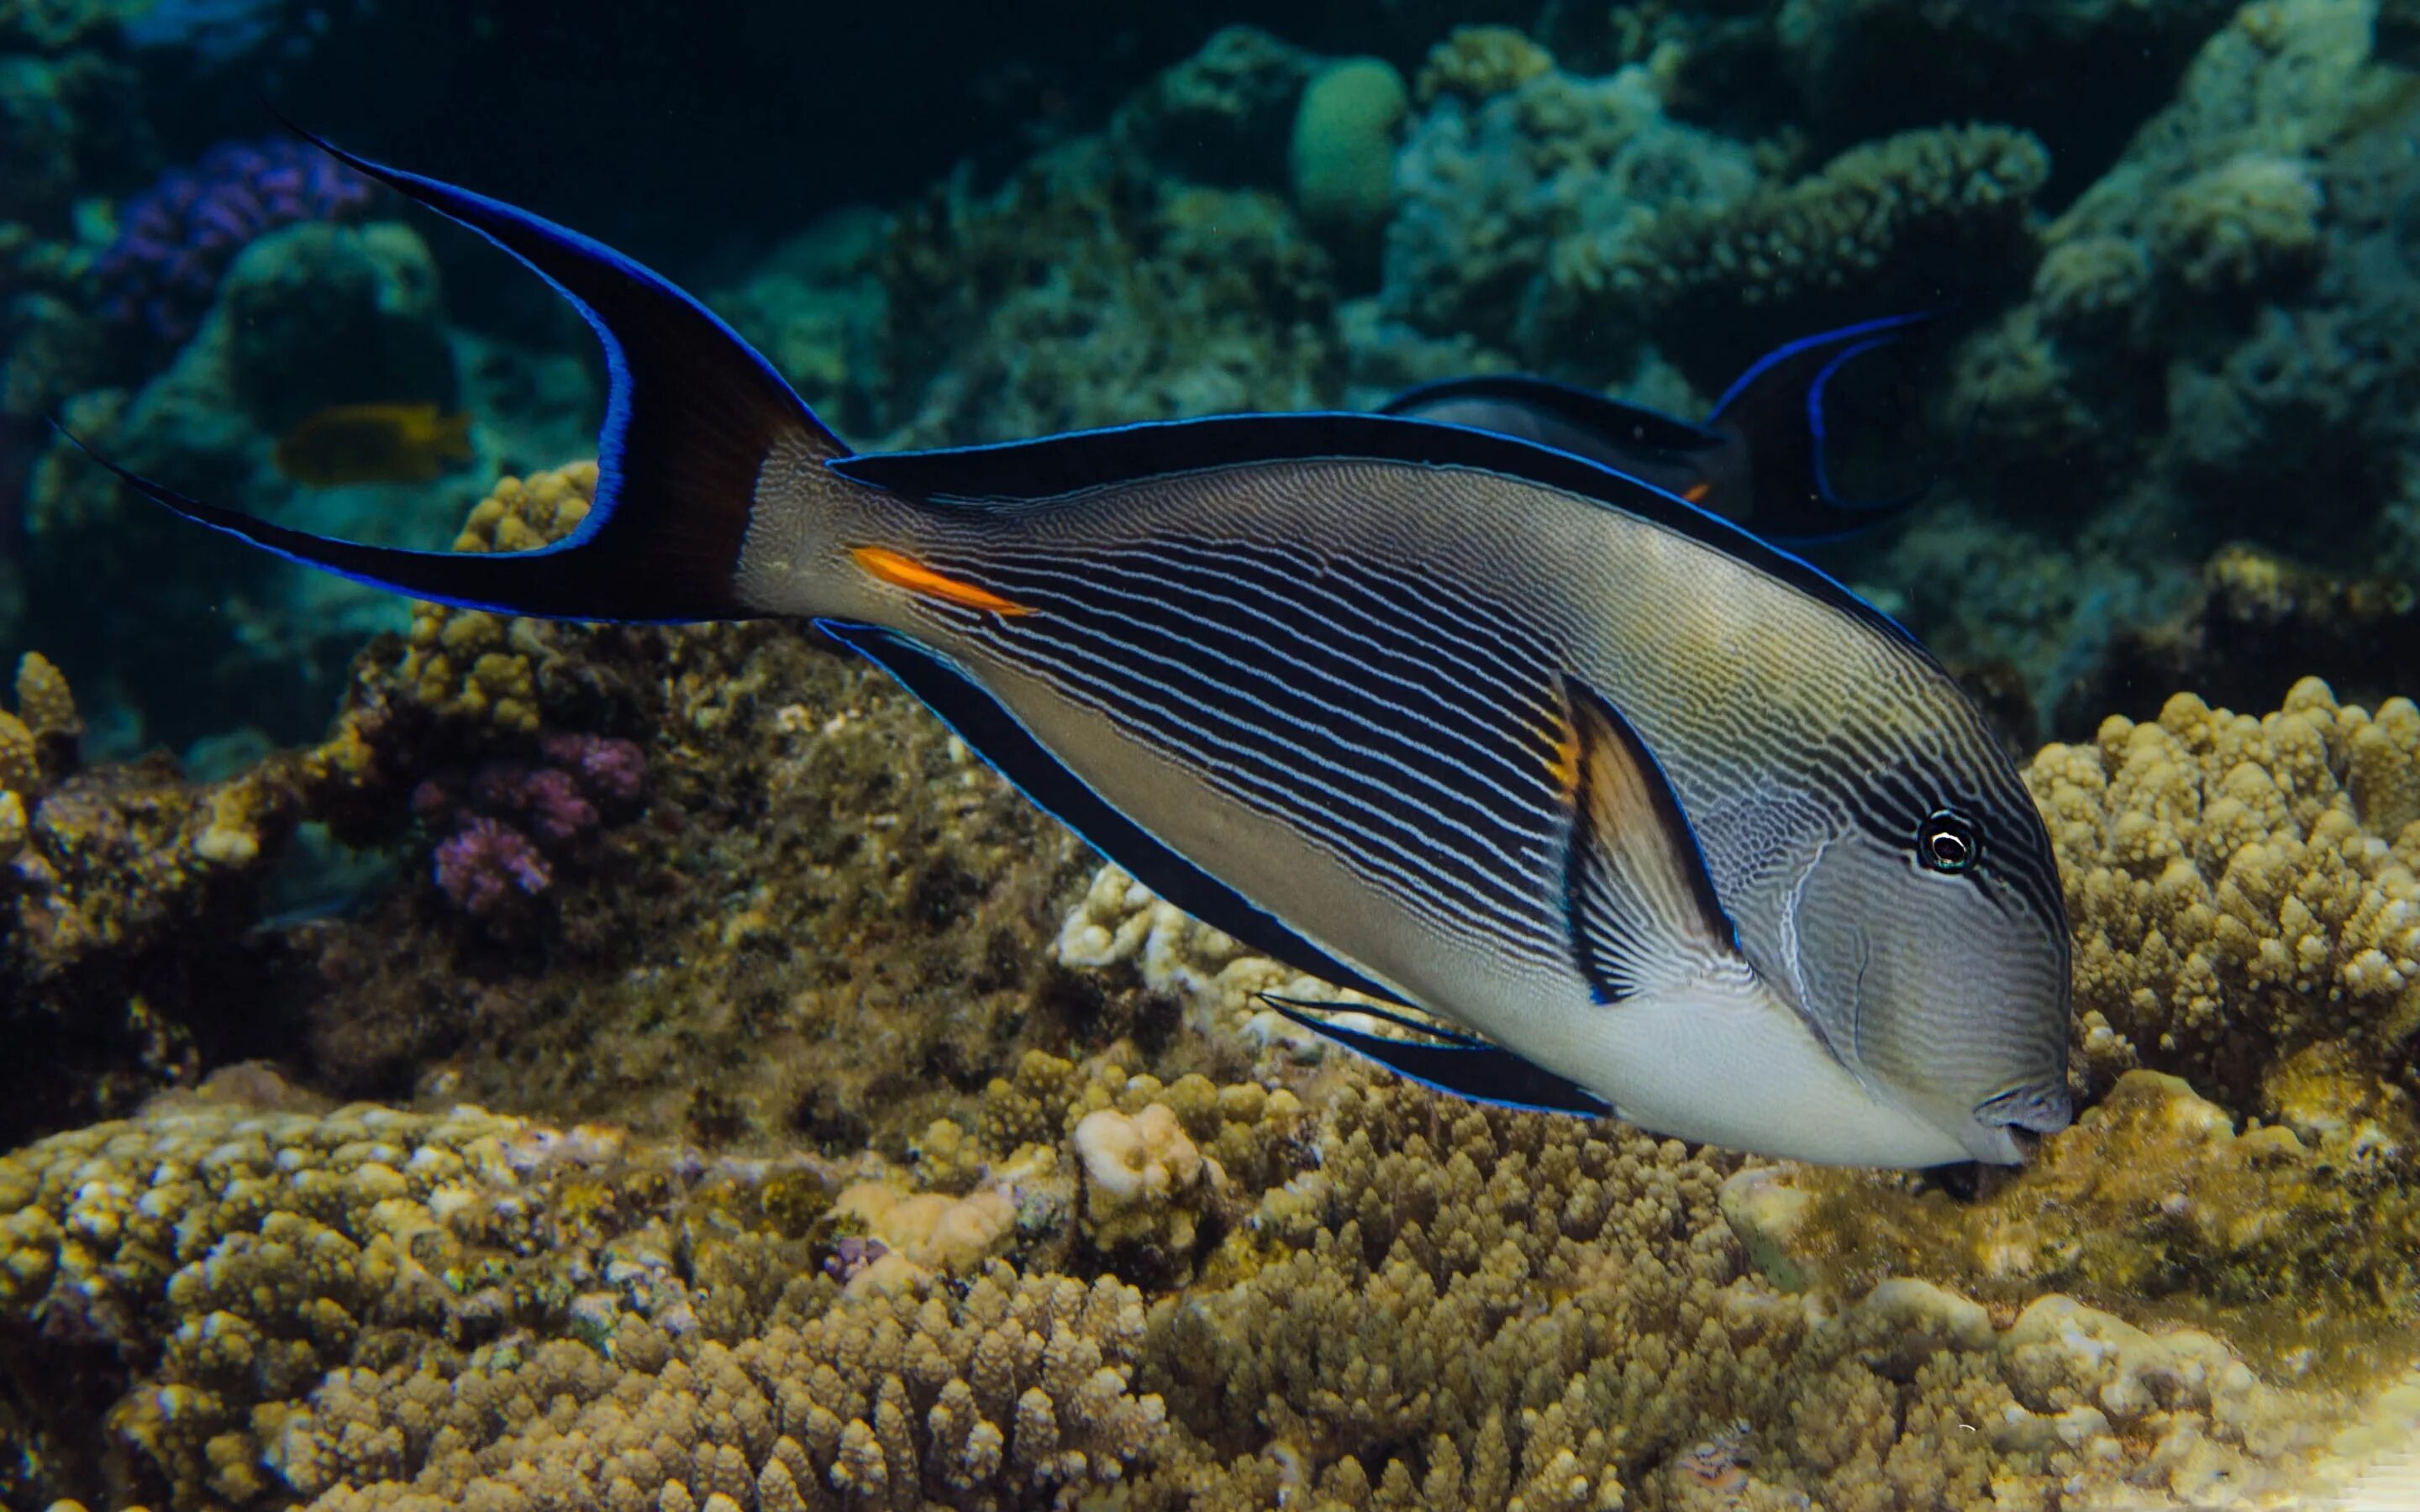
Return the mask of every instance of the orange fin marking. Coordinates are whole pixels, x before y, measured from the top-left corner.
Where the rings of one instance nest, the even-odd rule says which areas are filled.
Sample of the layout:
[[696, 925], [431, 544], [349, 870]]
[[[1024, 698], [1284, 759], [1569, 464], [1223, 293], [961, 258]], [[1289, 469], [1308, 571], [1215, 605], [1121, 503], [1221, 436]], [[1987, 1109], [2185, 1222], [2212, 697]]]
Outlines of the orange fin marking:
[[941, 575], [896, 551], [877, 547], [862, 547], [852, 549], [851, 558], [861, 568], [877, 579], [914, 594], [973, 609], [1008, 616], [1025, 615], [1033, 611], [978, 586]]
[[1711, 486], [1706, 480], [1700, 480], [1688, 486], [1683, 492], [1682, 497], [1690, 503], [1701, 503], [1711, 491]]
[[1566, 799], [1575, 799], [1580, 788], [1581, 775], [1581, 748], [1577, 733], [1567, 717], [1558, 719], [1557, 726], [1549, 735], [1549, 753], [1544, 764]]

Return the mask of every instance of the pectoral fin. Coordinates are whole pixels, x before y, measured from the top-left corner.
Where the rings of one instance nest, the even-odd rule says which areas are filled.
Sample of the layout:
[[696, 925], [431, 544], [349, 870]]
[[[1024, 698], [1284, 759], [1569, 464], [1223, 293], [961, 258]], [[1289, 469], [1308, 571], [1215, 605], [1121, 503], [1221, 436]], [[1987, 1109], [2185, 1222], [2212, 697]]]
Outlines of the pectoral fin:
[[[1309, 1003], [1261, 993], [1262, 999], [1291, 1023], [1376, 1061], [1404, 1077], [1460, 1098], [1518, 1109], [1598, 1117], [1611, 1116], [1611, 1104], [1577, 1085], [1486, 1041], [1371, 1007], [1342, 1003]], [[1350, 1011], [1368, 1014], [1430, 1038], [1420, 1041], [1392, 1039], [1331, 1024], [1309, 1011]]]
[[1564, 687], [1577, 750], [1573, 830], [1565, 868], [1566, 908], [1575, 962], [1602, 1002], [1616, 1002], [1643, 991], [1679, 985], [1728, 965], [1745, 966], [1689, 823], [1668, 779], [1637, 733], [1621, 715], [1584, 684], [1568, 679]]

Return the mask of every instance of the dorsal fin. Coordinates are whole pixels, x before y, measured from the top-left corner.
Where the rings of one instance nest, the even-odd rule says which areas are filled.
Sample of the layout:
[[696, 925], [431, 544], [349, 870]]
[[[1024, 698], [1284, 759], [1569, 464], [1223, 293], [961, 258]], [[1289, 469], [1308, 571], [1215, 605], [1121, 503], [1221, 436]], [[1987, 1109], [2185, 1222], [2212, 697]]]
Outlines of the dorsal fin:
[[1598, 440], [1604, 452], [1575, 445], [1561, 448], [1606, 461], [1616, 452], [1702, 453], [1724, 445], [1724, 436], [1700, 425], [1571, 384], [1523, 374], [1483, 374], [1435, 380], [1397, 394], [1375, 411], [1381, 414], [1472, 424], [1436, 410], [1468, 405], [1502, 404], [1553, 417]]
[[1662, 524], [1782, 580], [1882, 633], [1929, 663], [1931, 658], [1905, 629], [1822, 571], [1722, 518], [1674, 496], [1583, 457], [1492, 432], [1401, 417], [1350, 412], [1213, 416], [1175, 422], [1156, 422], [975, 447], [845, 456], [825, 464], [837, 474], [924, 502], [1009, 505], [1035, 503], [1145, 479], [1257, 464], [1349, 458], [1492, 471], [1558, 489]]
[[1691, 826], [1668, 779], [1632, 726], [1609, 704], [1577, 679], [1565, 679], [1565, 693], [1577, 748], [1573, 826], [1565, 870], [1566, 904], [1575, 963], [1602, 1002], [1614, 1002], [1641, 992], [1682, 984], [1727, 963], [1741, 963], [1734, 928], [1722, 908]]
[[1743, 439], [1750, 475], [1750, 506], [1742, 519], [1761, 534], [1805, 546], [1845, 539], [1908, 509], [1931, 490], [1929, 483], [1892, 497], [1863, 501], [1840, 498], [1831, 483], [1826, 393], [1832, 378], [1854, 359], [1900, 339], [1938, 312], [1920, 312], [1866, 321], [1795, 340], [1765, 355], [1741, 375], [1718, 401], [1707, 424]]

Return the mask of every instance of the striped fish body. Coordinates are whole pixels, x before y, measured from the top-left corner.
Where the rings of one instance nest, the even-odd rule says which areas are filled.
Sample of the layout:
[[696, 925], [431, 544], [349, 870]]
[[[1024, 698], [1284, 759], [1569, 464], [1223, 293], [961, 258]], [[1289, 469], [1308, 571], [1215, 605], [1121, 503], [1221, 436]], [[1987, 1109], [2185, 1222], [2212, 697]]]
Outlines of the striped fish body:
[[1808, 566], [1655, 488], [1575, 455], [1484, 431], [1381, 415], [1243, 416], [1089, 433], [960, 452], [852, 455], [763, 360], [701, 304], [629, 259], [509, 205], [329, 148], [340, 161], [504, 246], [576, 304], [603, 342], [611, 384], [595, 503], [568, 539], [536, 551], [472, 555], [408, 551], [321, 537], [194, 500], [114, 466], [125, 483], [178, 515], [307, 565], [419, 597], [511, 614], [664, 623], [785, 615], [811, 622], [889, 670], [1015, 782], [1173, 903], [1303, 971], [1466, 1027], [1418, 1046], [1331, 1024], [1323, 1032], [1412, 1076], [1522, 1105], [1622, 1114], [1655, 1131], [1807, 1159], [1895, 1165], [2020, 1158], [2015, 1132], [2066, 1123], [2067, 928], [2046, 833], [2013, 769], [1952, 682], [1900, 629]]
[[[830, 546], [784, 582], [743, 572], [776, 611], [843, 616], [877, 626], [954, 667], [1091, 793], [1224, 885], [1397, 999], [1447, 1017], [1575, 1082], [1658, 1132], [1833, 1161], [1909, 1165], [2014, 1155], [2004, 1130], [1975, 1124], [1970, 1105], [1911, 1107], [1890, 1077], [1941, 1057], [2055, 1071], [2064, 1055], [2064, 935], [2046, 855], [2001, 861], [2040, 934], [2040, 980], [2005, 984], [2057, 1005], [2054, 1023], [2001, 1015], [2004, 1038], [1965, 1043], [1947, 1026], [1900, 1051], [1885, 1004], [1833, 997], [1801, 957], [1803, 889], [1821, 857], [1860, 826], [1904, 849], [1934, 809], [2031, 811], [2012, 772], [1962, 697], [1923, 653], [1841, 596], [1819, 597], [1728, 550], [1596, 498], [1487, 469], [1349, 457], [1310, 457], [1193, 471], [1032, 500], [910, 502], [878, 492], [839, 506], [820, 486], [779, 538], [830, 532]], [[1597, 689], [1640, 733], [1679, 798], [1749, 969], [1610, 1003], [1575, 963], [1566, 875], [1575, 832], [1575, 734], [1565, 687]], [[869, 548], [910, 558], [958, 594], [879, 581], [856, 564]], [[1745, 1066], [1761, 1068], [1753, 1100], [1742, 1096]]]

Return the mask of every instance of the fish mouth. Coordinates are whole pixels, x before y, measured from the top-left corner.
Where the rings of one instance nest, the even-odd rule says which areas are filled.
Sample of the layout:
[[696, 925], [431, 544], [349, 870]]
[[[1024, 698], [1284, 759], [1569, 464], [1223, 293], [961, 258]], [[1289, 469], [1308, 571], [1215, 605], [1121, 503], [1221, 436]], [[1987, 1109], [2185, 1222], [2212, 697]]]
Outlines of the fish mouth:
[[2072, 1103], [2063, 1075], [2057, 1078], [2022, 1084], [1985, 1099], [1974, 1107], [1971, 1117], [1981, 1125], [2002, 1129], [2020, 1141], [2028, 1153], [2040, 1138], [2067, 1128], [2072, 1120]]

